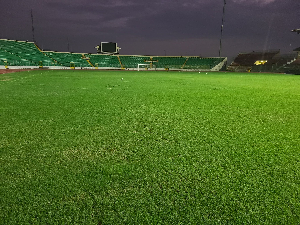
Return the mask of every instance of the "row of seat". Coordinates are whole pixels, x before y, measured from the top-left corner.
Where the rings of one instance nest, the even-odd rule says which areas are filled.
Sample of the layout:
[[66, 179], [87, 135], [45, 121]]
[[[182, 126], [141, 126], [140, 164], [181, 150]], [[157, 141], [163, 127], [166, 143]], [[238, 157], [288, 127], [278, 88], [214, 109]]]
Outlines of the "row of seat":
[[117, 56], [112, 55], [108, 55], [90, 54], [85, 54], [85, 55], [89, 61], [93, 66], [97, 68], [97, 67], [104, 68], [121, 68], [121, 65], [119, 60]]
[[220, 63], [225, 59], [223, 58], [207, 58], [193, 57], [189, 57], [184, 66], [182, 67], [185, 69], [211, 69]]
[[11, 65], [14, 66], [18, 66], [23, 64], [28, 62], [24, 62], [28, 60], [24, 60], [18, 56], [10, 53], [10, 52], [1, 49], [0, 54], [0, 65], [3, 65], [8, 62], [11, 62]]
[[43, 52], [43, 53], [57, 63], [57, 65], [63, 66], [66, 67], [91, 67], [87, 60], [84, 59], [84, 55], [79, 53], [70, 53], [68, 52], [64, 53], [60, 52], [46, 51], [48, 52]]
[[182, 68], [184, 64], [187, 60], [187, 58], [185, 57], [153, 57], [154, 63], [155, 64], [157, 68], [165, 68], [180, 69]]
[[[40, 51], [35, 45], [33, 42], [18, 41], [4, 40], [0, 40], [1, 57], [1, 61], [7, 61], [9, 65], [17, 65], [36, 66], [41, 64], [41, 62], [45, 65], [53, 65], [53, 61], [43, 54]], [[6, 54], [2, 53], [6, 52]]]
[[146, 56], [119, 56], [120, 60], [121, 63], [123, 68], [137, 68], [138, 66], [138, 64], [146, 64], [150, 63], [150, 57]]

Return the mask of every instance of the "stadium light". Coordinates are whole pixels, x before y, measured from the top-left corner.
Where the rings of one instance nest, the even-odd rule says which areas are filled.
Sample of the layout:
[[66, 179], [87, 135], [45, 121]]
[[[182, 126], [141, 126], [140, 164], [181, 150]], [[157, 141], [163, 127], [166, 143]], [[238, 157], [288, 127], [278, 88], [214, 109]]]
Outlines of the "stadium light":
[[300, 34], [300, 29], [294, 29], [290, 31], [293, 32], [297, 32], [295, 33]]

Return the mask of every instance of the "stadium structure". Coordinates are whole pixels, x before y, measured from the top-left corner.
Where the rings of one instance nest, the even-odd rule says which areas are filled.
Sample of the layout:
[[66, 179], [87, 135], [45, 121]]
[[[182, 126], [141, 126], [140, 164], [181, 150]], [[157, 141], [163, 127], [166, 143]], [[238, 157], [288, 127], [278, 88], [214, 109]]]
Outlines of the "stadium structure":
[[126, 70], [163, 70], [202, 71], [219, 71], [226, 67], [227, 57], [212, 57], [206, 58], [194, 56], [154, 56], [132, 55], [106, 54], [79, 53], [67, 52], [43, 51], [34, 42], [0, 39], [0, 69], [35, 69], [39, 68], [54, 69], [93, 69]]
[[287, 54], [281, 54], [280, 50], [258, 51], [254, 51], [246, 53], [239, 53], [232, 63], [227, 68], [227, 57], [210, 57], [188, 56], [156, 56], [134, 55], [119, 55], [119, 52], [108, 53], [98, 52], [98, 54], [48, 51], [41, 50], [35, 42], [0, 39], [0, 69], [82, 69], [115, 70], [169, 70], [192, 71], [216, 71], [225, 70], [235, 72], [262, 72], [283, 73], [300, 74], [300, 47], [295, 49], [293, 53]]

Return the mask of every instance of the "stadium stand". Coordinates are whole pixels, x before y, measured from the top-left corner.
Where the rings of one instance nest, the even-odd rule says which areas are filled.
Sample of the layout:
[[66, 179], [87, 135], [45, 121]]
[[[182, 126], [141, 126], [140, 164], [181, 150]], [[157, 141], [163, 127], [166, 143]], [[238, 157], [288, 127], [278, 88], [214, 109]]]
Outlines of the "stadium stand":
[[182, 69], [183, 66], [187, 59], [187, 57], [178, 56], [170, 57], [166, 57], [160, 56], [162, 57], [157, 56], [152, 58], [154, 59], [152, 60], [156, 61], [155, 64], [157, 68], [177, 69]]
[[144, 56], [125, 56], [120, 55], [119, 57], [121, 64], [122, 68], [126, 69], [133, 68], [137, 68], [138, 66], [138, 64], [144, 64], [149, 63], [150, 59], [150, 57]]
[[284, 73], [289, 64], [293, 63], [297, 58], [297, 54], [296, 53], [292, 54], [292, 53], [290, 54], [280, 54], [276, 55], [271, 59], [270, 59], [265, 63], [261, 65], [255, 65], [253, 66], [251, 71], [254, 72], [275, 72]]
[[45, 51], [44, 53], [50, 58], [57, 62], [60, 65], [66, 67], [74, 68], [77, 67], [83, 68], [84, 67], [91, 67], [91, 66], [85, 58], [83, 54], [79, 53], [61, 52]]
[[211, 70], [218, 71], [224, 64], [227, 58], [206, 58], [190, 56], [151, 56], [119, 55], [101, 54], [79, 53], [65, 52], [43, 51], [33, 42], [0, 39], [0, 66], [8, 68], [9, 67], [14, 67], [18, 68], [22, 67], [31, 68], [40, 68], [45, 67], [55, 69], [80, 69], [84, 68], [89, 69], [129, 69], [138, 70], [138, 65], [144, 64], [146, 68], [165, 70]]
[[271, 60], [274, 56], [279, 54], [280, 52], [280, 50], [272, 50], [274, 51], [264, 52], [255, 52], [255, 51], [248, 53], [239, 53], [238, 55], [230, 65], [227, 69], [230, 71], [243, 72], [247, 72], [251, 71], [256, 64], [263, 64]]
[[240, 53], [231, 64], [226, 70], [232, 71], [239, 72], [257, 72], [288, 73], [299, 74], [300, 68], [298, 65], [298, 63], [300, 56], [299, 51], [300, 53], [300, 48], [298, 49], [294, 49], [295, 53], [284, 54], [280, 54], [280, 50], [276, 50], [267, 52], [260, 52]]
[[188, 70], [210, 70], [225, 60], [227, 58], [205, 58], [189, 56], [190, 57], [184, 56], [155, 56], [151, 57], [139, 56], [129, 56], [123, 57], [125, 56], [120, 56], [120, 59], [124, 68], [136, 68], [138, 64], [146, 63], [147, 64], [153, 63], [154, 64], [156, 69], [181, 70], [181, 69]]
[[1, 61], [7, 61], [7, 64], [13, 66], [55, 66], [56, 64], [55, 62], [48, 57], [43, 54], [36, 45], [32, 42], [21, 41], [9, 40], [1, 39], [0, 42], [0, 47]]
[[189, 57], [186, 62], [184, 66], [182, 67], [185, 69], [200, 69], [209, 70], [213, 68], [224, 60], [224, 58], [209, 58], [193, 57]]
[[294, 52], [296, 52], [296, 59], [286, 65], [285, 70], [286, 73], [296, 74], [300, 75], [300, 47], [296, 49], [294, 49]]
[[94, 67], [99, 68], [104, 68], [111, 69], [115, 68], [119, 69], [121, 68], [121, 64], [118, 57], [114, 55], [110, 55], [92, 54], [86, 54], [86, 57], [88, 57], [90, 62]]
[[0, 65], [6, 65], [17, 66], [25, 64], [23, 63], [27, 64], [27, 60], [23, 60], [18, 56], [6, 51], [7, 50], [2, 50], [0, 53]]

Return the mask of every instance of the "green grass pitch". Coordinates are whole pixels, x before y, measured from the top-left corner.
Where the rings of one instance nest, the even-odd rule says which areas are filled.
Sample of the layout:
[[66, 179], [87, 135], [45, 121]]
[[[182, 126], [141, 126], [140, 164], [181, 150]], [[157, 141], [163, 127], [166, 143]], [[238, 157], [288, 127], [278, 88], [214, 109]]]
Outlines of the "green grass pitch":
[[293, 75], [234, 73], [161, 72], [97, 71], [37, 71], [0, 74], [0, 224], [192, 224], [300, 224], [300, 77]]

